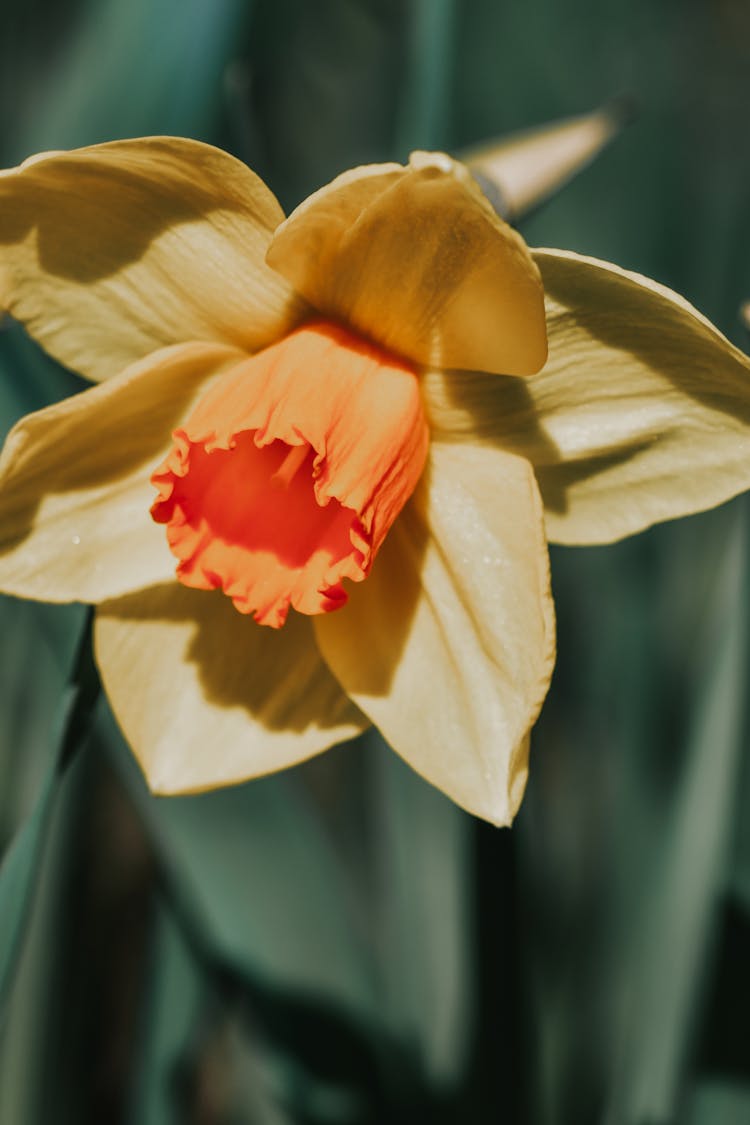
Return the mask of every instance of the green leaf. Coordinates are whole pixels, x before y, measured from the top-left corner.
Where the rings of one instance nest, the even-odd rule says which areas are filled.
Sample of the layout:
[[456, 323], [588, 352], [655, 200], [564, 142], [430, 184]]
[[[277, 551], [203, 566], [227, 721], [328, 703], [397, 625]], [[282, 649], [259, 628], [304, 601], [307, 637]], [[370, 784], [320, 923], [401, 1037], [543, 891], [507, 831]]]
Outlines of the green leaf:
[[129, 1118], [136, 1125], [162, 1125], [171, 1120], [177, 1120], [175, 1101], [177, 1078], [193, 1040], [197, 1034], [208, 987], [193, 959], [181, 933], [168, 911], [162, 908], [156, 913], [151, 951], [152, 967], [145, 993], [141, 1016], [141, 1031]]
[[323, 997], [350, 1013], [373, 1019], [378, 1009], [378, 997], [365, 946], [354, 926], [342, 869], [342, 858], [335, 853], [310, 805], [291, 774], [275, 775], [236, 787], [192, 797], [154, 798], [148, 791], [129, 753], [113, 731], [112, 744], [120, 744], [117, 761], [146, 825], [162, 868], [213, 956], [233, 966], [239, 972], [312, 1000]]
[[0, 917], [3, 923], [0, 929], [0, 1022], [5, 1012], [32, 904], [46, 838], [53, 811], [59, 777], [87, 736], [89, 719], [99, 692], [98, 676], [93, 666], [90, 629], [87, 624], [53, 738], [54, 751], [51, 755], [33, 811], [15, 836], [5, 853], [0, 868]]
[[[68, 937], [80, 932], [81, 920], [70, 914], [66, 891], [77, 874], [70, 867], [70, 843], [78, 821], [85, 754], [61, 777], [54, 777], [54, 790], [44, 813], [43, 842], [38, 846], [34, 868], [27, 868], [33, 883], [33, 909], [29, 910], [28, 888], [20, 887], [24, 901], [23, 943], [13, 964], [12, 988], [6, 989], [6, 1006], [0, 1017], [0, 1125], [42, 1125], [54, 1119], [56, 1125], [77, 1125], [83, 1119], [79, 1111], [86, 1092], [77, 1090], [56, 1049], [55, 1028], [64, 1023], [68, 1044], [76, 1043], [64, 1014], [69, 1001], [68, 968], [64, 958]], [[18, 932], [12, 920], [19, 902], [12, 899], [10, 924]], [[6, 916], [3, 912], [1, 931], [5, 937]]]
[[446, 148], [451, 100], [452, 56], [458, 20], [458, 6], [455, 0], [413, 0], [407, 32], [406, 51], [407, 55], [406, 88], [402, 96], [397, 131], [397, 138], [401, 159], [414, 149]]
[[2, 923], [0, 930], [0, 1022], [5, 1014], [10, 990], [29, 915], [43, 848], [52, 811], [56, 777], [56, 760], [52, 759], [33, 811], [6, 851], [0, 866], [0, 916]]
[[729, 852], [736, 781], [743, 748], [742, 730], [747, 669], [746, 528], [740, 508], [715, 585], [698, 651], [704, 653], [700, 692], [696, 695], [683, 777], [665, 831], [661, 858], [650, 878], [650, 893], [640, 934], [632, 947], [631, 985], [633, 992], [626, 1011], [630, 1033], [622, 1055], [612, 1100], [614, 1118], [629, 1121], [667, 1121], [676, 1113], [698, 1005], [705, 983], [705, 971], [718, 924], [717, 903], [723, 890]]
[[130, 136], [157, 134], [205, 136], [211, 129], [220, 106], [223, 70], [238, 32], [252, 9], [246, 0], [213, 0], [209, 6], [201, 0], [105, 0], [90, 9], [89, 18], [69, 22], [61, 36], [61, 44], [55, 68], [40, 74], [32, 113], [21, 123], [22, 129], [14, 142], [17, 157], [50, 148], [73, 147]]
[[686, 1106], [680, 1118], [680, 1125], [745, 1125], [750, 1119], [750, 1084], [746, 1083], [713, 1080], [701, 1082], [688, 1098]]
[[379, 957], [382, 1013], [396, 1039], [413, 1047], [419, 1070], [438, 1091], [453, 1088], [463, 1077], [468, 1060], [474, 1004], [472, 964], [474, 908], [470, 817], [417, 775], [374, 732], [369, 736], [373, 770], [373, 849], [378, 893], [374, 903], [372, 925], [380, 928]]
[[473, 1000], [470, 965], [472, 895], [468, 844], [469, 818], [409, 770], [375, 734], [292, 771], [200, 797], [158, 799], [149, 795], [124, 746], [116, 759], [145, 823], [161, 869], [163, 885], [200, 962], [232, 1009], [244, 991], [255, 1021], [283, 1070], [291, 1067], [297, 1076], [290, 1083], [310, 1120], [328, 1120], [324, 1106], [359, 1104], [360, 1099], [386, 1099], [385, 1104], [424, 1104], [424, 1099], [455, 1088], [465, 1073]]

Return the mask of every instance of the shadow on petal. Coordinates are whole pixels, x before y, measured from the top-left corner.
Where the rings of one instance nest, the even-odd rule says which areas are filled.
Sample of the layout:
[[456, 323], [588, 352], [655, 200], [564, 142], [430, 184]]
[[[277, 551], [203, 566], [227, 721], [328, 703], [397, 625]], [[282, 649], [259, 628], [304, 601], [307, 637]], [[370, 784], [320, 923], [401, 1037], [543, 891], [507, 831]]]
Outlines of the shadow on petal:
[[[435, 439], [442, 441], [472, 439], [479, 443], [501, 444], [505, 448], [514, 431], [524, 431], [524, 448], [532, 446], [539, 451], [540, 458], [551, 462], [558, 459], [557, 448], [537, 422], [535, 401], [529, 391], [529, 384], [536, 376], [525, 379], [513, 376], [494, 375], [470, 370], [447, 369], [426, 372], [423, 378], [428, 417]], [[499, 412], [502, 416], [502, 429], [499, 423]]]
[[220, 202], [216, 191], [202, 189], [197, 179], [182, 196], [171, 179], [161, 186], [156, 178], [125, 167], [123, 156], [108, 165], [103, 159], [88, 163], [76, 153], [39, 161], [21, 172], [10, 172], [0, 178], [0, 246], [21, 242], [35, 230], [39, 265], [46, 274], [86, 284], [108, 277], [142, 257], [150, 243], [169, 227], [200, 219], [220, 209], [233, 209], [231, 196]]
[[[524, 456], [535, 465], [555, 465], [563, 461], [558, 447], [539, 423], [536, 404], [529, 390], [529, 380], [511, 376], [500, 376], [465, 370], [428, 371], [424, 376], [425, 396], [429, 422], [434, 438], [442, 442], [467, 442], [489, 445]], [[564, 506], [564, 495], [560, 494], [557, 501]]]
[[424, 593], [421, 576], [429, 538], [429, 531], [423, 514], [429, 489], [430, 468], [429, 461], [414, 495], [408, 502], [388, 534], [374, 562], [369, 576], [361, 583], [348, 585], [349, 602], [342, 610], [314, 618], [315, 629], [321, 651], [332, 670], [351, 693], [369, 696], [387, 696], [402, 653], [406, 647], [419, 601]]
[[[622, 273], [605, 264], [586, 259], [568, 259], [540, 252], [536, 259], [541, 270], [546, 294], [567, 309], [572, 324], [613, 352], [632, 356], [658, 380], [713, 411], [721, 412], [750, 427], [747, 360], [696, 310], [689, 309], [687, 301], [652, 282]], [[589, 267], [584, 275], [581, 270], [581, 260]]]
[[[467, 371], [452, 370], [427, 374], [428, 415], [434, 438], [440, 442], [484, 444], [523, 456], [532, 463], [548, 511], [563, 516], [570, 508], [568, 492], [580, 483], [627, 463], [657, 443], [662, 435], [662, 429], [652, 423], [639, 434], [621, 438], [616, 445], [607, 445], [612, 440], [607, 433], [590, 432], [590, 445], [584, 455], [572, 460], [565, 456], [543, 425], [544, 399], [535, 399], [531, 392], [544, 378], [543, 372], [526, 380]], [[575, 380], [576, 372], [571, 370], [570, 379]], [[625, 347], [624, 336], [618, 346]], [[600, 451], [595, 450], [597, 442], [601, 443]], [[728, 406], [727, 413], [737, 413]]]
[[[101, 625], [97, 656], [107, 681], [133, 670], [133, 661], [139, 666], [136, 677], [145, 696], [157, 690], [172, 697], [176, 709], [188, 680], [195, 678], [206, 701], [220, 710], [239, 708], [268, 731], [301, 731], [313, 725], [321, 729], [337, 727], [353, 708], [326, 667], [317, 650], [310, 618], [291, 612], [284, 628], [277, 630], [256, 624], [251, 617], [240, 614], [223, 593], [190, 590], [174, 581], [103, 603], [96, 614]], [[101, 636], [110, 629], [111, 641], [102, 645]]]
[[596, 456], [588, 456], [579, 460], [563, 463], [561, 458], [551, 465], [543, 463], [535, 463], [535, 474], [547, 511], [559, 515], [565, 514], [569, 509], [568, 491], [583, 482], [604, 474], [620, 465], [624, 465], [640, 453], [648, 449], [653, 439], [647, 437], [641, 440], [635, 439], [620, 446], [616, 449]]

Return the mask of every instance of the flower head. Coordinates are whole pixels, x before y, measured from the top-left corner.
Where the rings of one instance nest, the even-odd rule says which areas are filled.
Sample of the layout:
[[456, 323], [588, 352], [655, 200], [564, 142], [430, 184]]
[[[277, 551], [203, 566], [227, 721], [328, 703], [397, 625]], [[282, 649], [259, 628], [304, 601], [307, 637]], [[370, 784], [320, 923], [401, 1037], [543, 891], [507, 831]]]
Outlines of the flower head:
[[748, 360], [677, 295], [613, 266], [554, 251], [531, 252], [491, 208], [463, 166], [440, 154], [414, 154], [409, 164], [355, 168], [312, 196], [285, 220], [272, 194], [250, 170], [223, 152], [191, 141], [153, 138], [42, 156], [0, 175], [0, 301], [54, 356], [101, 385], [22, 420], [9, 436], [0, 465], [0, 588], [22, 596], [97, 603], [96, 656], [113, 708], [155, 791], [189, 792], [245, 779], [298, 761], [375, 723], [412, 766], [466, 808], [497, 823], [508, 823], [520, 801], [527, 771], [528, 734], [547, 691], [555, 651], [545, 535], [567, 542], [603, 542], [725, 499], [748, 485]]
[[260, 624], [283, 626], [290, 608], [312, 615], [340, 608], [348, 599], [342, 580], [364, 581], [389, 528], [416, 487], [426, 460], [429, 438], [416, 375], [412, 367], [338, 325], [311, 321], [237, 367], [206, 392], [184, 426], [174, 432], [171, 453], [152, 477], [160, 492], [151, 510], [155, 521], [167, 524], [170, 548], [180, 561], [176, 572], [183, 583], [201, 589], [223, 588], [241, 612], [252, 613]]

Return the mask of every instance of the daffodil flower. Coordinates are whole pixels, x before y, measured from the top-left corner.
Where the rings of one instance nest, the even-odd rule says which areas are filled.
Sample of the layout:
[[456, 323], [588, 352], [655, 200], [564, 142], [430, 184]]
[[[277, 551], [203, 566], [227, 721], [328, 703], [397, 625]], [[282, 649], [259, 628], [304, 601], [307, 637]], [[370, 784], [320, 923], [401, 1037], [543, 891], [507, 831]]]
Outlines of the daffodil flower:
[[411, 766], [468, 810], [499, 824], [509, 823], [520, 802], [527, 772], [528, 736], [546, 693], [555, 655], [546, 538], [569, 543], [609, 542], [661, 520], [706, 508], [746, 488], [750, 477], [748, 360], [681, 298], [654, 283], [604, 263], [557, 251], [529, 252], [519, 235], [497, 217], [463, 166], [440, 154], [414, 154], [409, 164], [354, 168], [312, 196], [286, 220], [272, 194], [246, 166], [217, 149], [186, 140], [152, 138], [42, 155], [0, 175], [0, 303], [57, 359], [100, 385], [21, 420], [7, 440], [0, 467], [0, 589], [26, 598], [96, 603], [96, 658], [114, 711], [156, 793], [191, 792], [236, 782], [300, 761], [375, 724]]

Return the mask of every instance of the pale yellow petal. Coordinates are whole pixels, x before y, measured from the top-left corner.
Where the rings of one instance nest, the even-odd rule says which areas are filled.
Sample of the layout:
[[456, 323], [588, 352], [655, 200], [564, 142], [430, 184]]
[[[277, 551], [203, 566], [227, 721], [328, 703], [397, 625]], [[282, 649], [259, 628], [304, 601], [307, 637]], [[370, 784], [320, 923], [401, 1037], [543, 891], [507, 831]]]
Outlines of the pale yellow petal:
[[534, 465], [545, 505], [549, 540], [570, 544], [606, 543], [639, 531], [656, 522], [707, 509], [750, 487], [750, 360], [683, 298], [655, 282], [609, 264], [560, 251], [535, 251], [547, 292], [550, 357], [542, 372], [528, 380], [485, 380], [469, 374], [431, 373], [423, 382], [429, 415], [437, 438], [490, 442], [528, 457]]
[[528, 734], [546, 693], [554, 659], [554, 623], [540, 501], [530, 466], [523, 459], [493, 449], [434, 445], [427, 477], [392, 529], [367, 581], [351, 591], [350, 602], [341, 612], [314, 619], [320, 649], [345, 690], [414, 769], [466, 809], [496, 824], [508, 824], [520, 804], [527, 773]]
[[148, 479], [170, 447], [172, 429], [189, 413], [198, 395], [216, 374], [243, 360], [245, 354], [219, 344], [193, 343], [162, 350], [107, 382], [22, 419], [10, 433], [0, 459], [0, 591], [50, 601], [101, 601], [166, 579], [174, 574], [175, 561], [168, 548], [164, 529], [152, 521], [148, 512], [156, 494]]
[[498, 373], [528, 375], [542, 367], [546, 353], [543, 299], [538, 271], [521, 237], [498, 217], [464, 168], [443, 154], [415, 154], [409, 168], [400, 173], [388, 164], [380, 176], [368, 169], [368, 176], [333, 182], [297, 209], [275, 234], [266, 257], [270, 265], [284, 275], [309, 302], [323, 314], [346, 321], [367, 336], [419, 364], [469, 368]]
[[179, 138], [149, 138], [105, 144], [68, 152], [44, 154], [0, 175], [0, 309], [7, 309], [56, 359], [93, 380], [107, 378], [157, 348], [191, 340], [220, 341], [255, 351], [280, 335], [301, 315], [300, 303], [284, 280], [265, 265], [265, 252], [273, 230], [284, 219], [279, 204], [260, 179], [238, 160], [210, 146]]
[[113, 711], [154, 792], [165, 794], [195, 792], [235, 783], [290, 766], [360, 732], [369, 724], [345, 696], [317, 652], [310, 619], [293, 613], [282, 630], [267, 629], [237, 612], [224, 594], [190, 590], [175, 583], [140, 592], [102, 605], [96, 614], [95, 649], [97, 661]]

